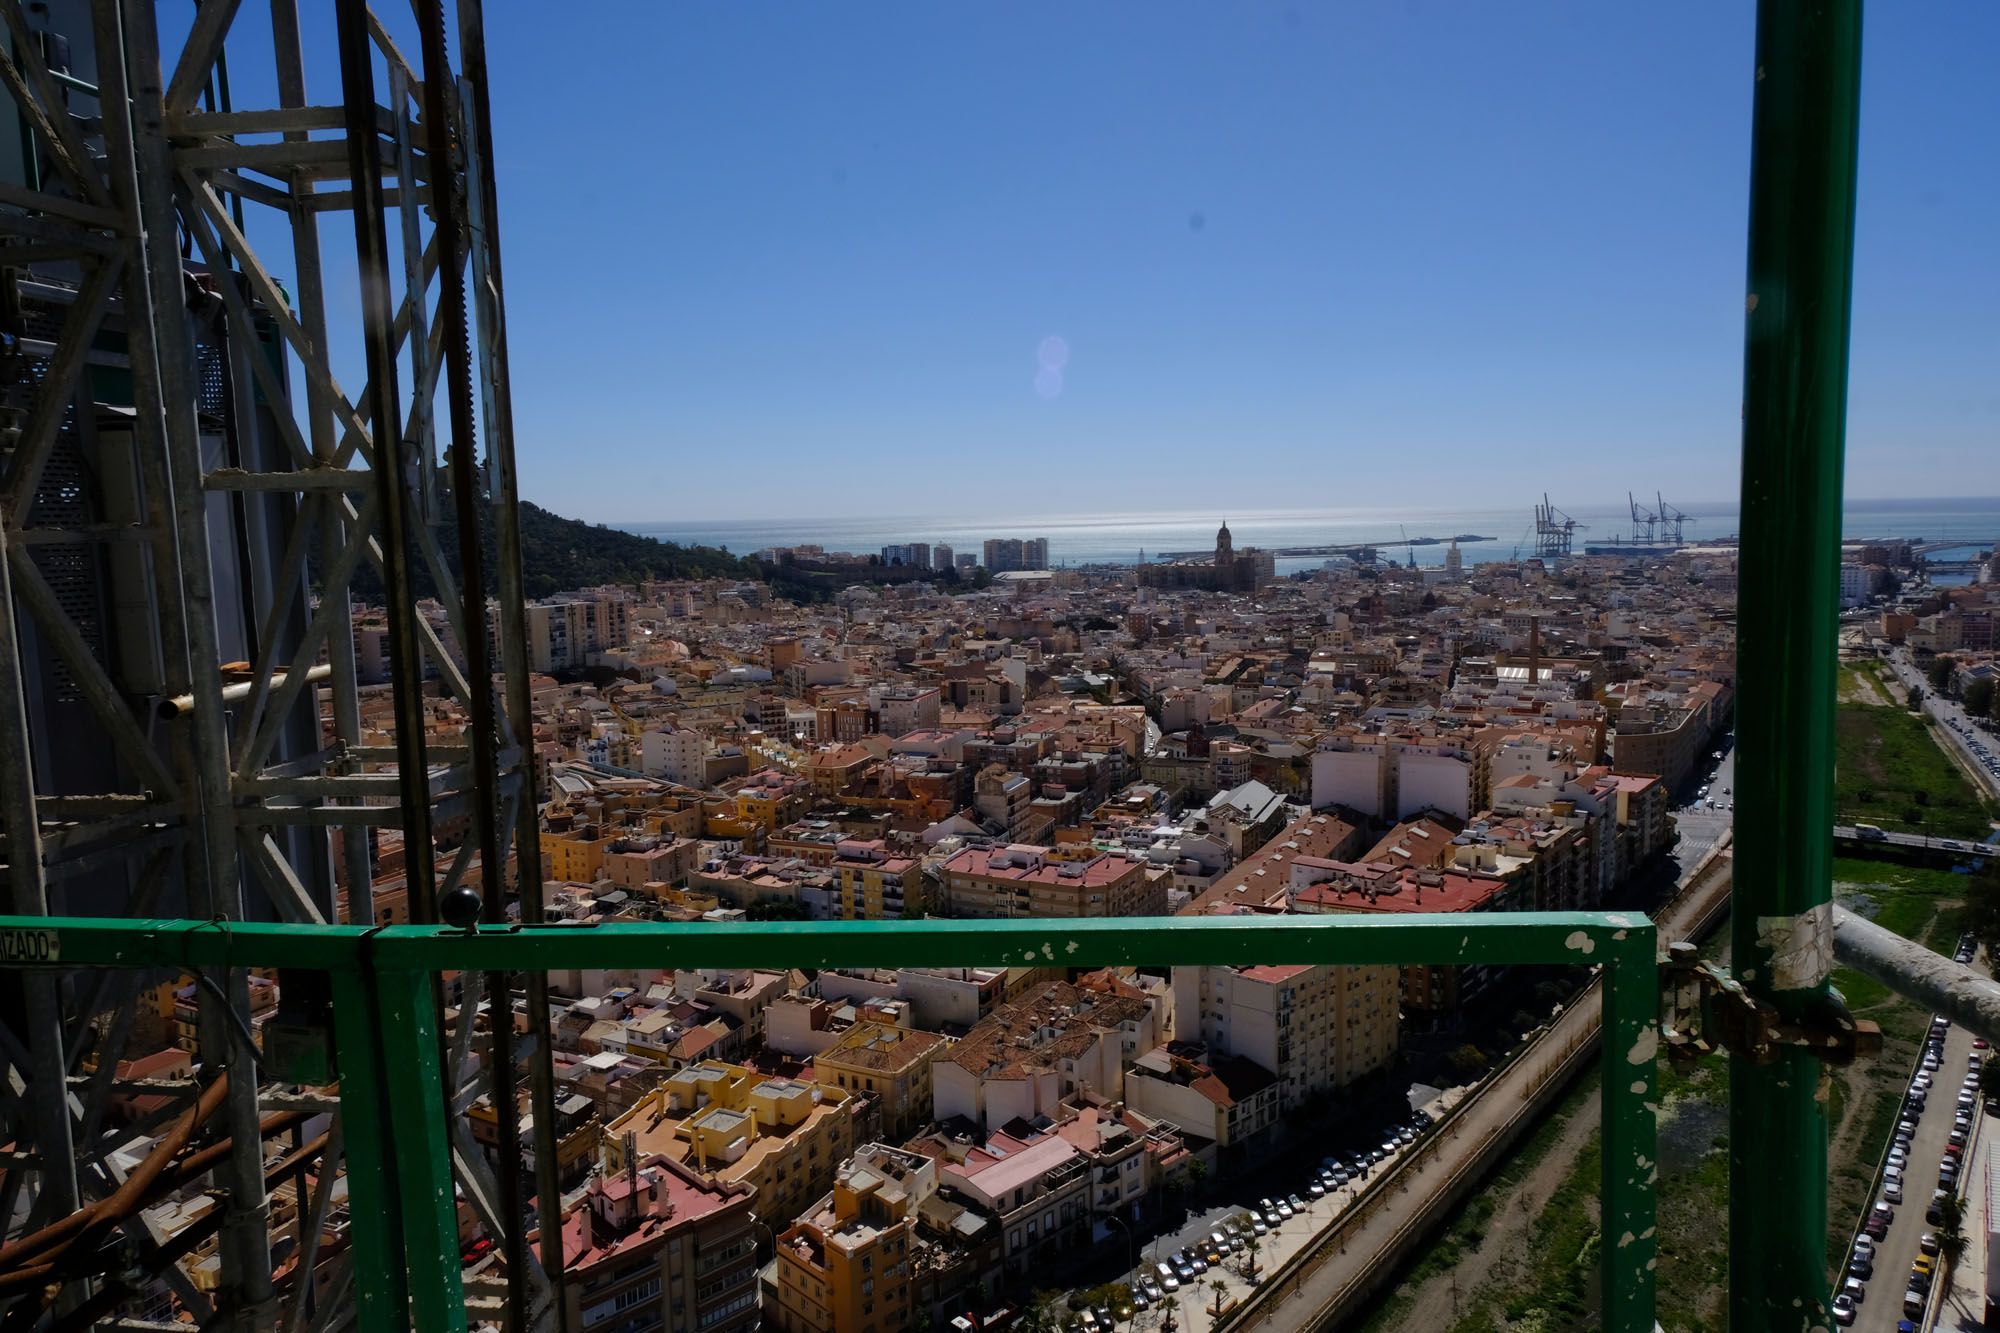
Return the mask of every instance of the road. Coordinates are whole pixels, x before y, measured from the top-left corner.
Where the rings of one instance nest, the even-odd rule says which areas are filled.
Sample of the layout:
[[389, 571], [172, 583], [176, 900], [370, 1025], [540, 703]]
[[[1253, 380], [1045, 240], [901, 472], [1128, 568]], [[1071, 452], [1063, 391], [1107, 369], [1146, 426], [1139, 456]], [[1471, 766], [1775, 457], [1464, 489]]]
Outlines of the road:
[[1909, 1155], [1904, 1204], [1896, 1207], [1894, 1221], [1878, 1246], [1873, 1277], [1867, 1281], [1854, 1328], [1855, 1333], [1893, 1333], [1904, 1317], [1903, 1300], [1922, 1234], [1935, 1229], [1924, 1217], [1938, 1180], [1937, 1173], [1954, 1120], [1958, 1090], [1972, 1054], [1972, 1033], [1954, 1024], [1947, 1032], [1943, 1056], [1926, 1109], [1917, 1117], [1917, 1129]]
[[[1717, 844], [1732, 825], [1736, 780], [1736, 753], [1732, 742], [1720, 744], [1721, 759], [1706, 758], [1697, 767], [1697, 776], [1690, 781], [1698, 788], [1704, 786], [1710, 791], [1707, 798], [1700, 797], [1694, 788], [1676, 795], [1681, 798], [1673, 812], [1680, 838], [1672, 853], [1676, 866], [1675, 883], [1684, 883], [1688, 874]], [[1715, 808], [1709, 808], [1707, 801], [1715, 801]]]
[[1882, 837], [1862, 837], [1853, 826], [1836, 825], [1833, 829], [1835, 839], [1865, 844], [1870, 842], [1909, 847], [1942, 849], [1970, 857], [1989, 857], [2000, 855], [2000, 846], [1992, 843], [1975, 843], [1960, 839], [1946, 839], [1931, 835], [1891, 832], [1885, 831]]
[[[1992, 733], [1975, 729], [1973, 721], [1955, 700], [1938, 696], [1906, 650], [1893, 649], [1886, 659], [1904, 687], [1921, 689], [1924, 713], [1939, 723], [1938, 733], [1953, 750], [1987, 794], [2000, 799], [2000, 776], [1971, 749], [1968, 733], [1979, 736], [1991, 750], [1996, 749]], [[1952, 721], [1969, 730], [1962, 731], [1951, 725]]]

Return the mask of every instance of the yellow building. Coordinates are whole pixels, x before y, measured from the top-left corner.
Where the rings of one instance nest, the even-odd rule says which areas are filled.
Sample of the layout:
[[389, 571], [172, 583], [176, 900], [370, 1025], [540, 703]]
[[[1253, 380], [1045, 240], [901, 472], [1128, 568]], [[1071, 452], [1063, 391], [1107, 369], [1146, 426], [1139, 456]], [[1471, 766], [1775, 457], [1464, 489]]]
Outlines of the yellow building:
[[883, 1136], [900, 1141], [932, 1119], [932, 1065], [939, 1054], [950, 1046], [946, 1038], [927, 1031], [903, 1029], [876, 1022], [857, 1022], [830, 1047], [813, 1058], [815, 1080], [845, 1093], [869, 1094], [878, 1104]]
[[784, 1333], [896, 1333], [921, 1324], [912, 1309], [914, 1214], [936, 1187], [935, 1164], [921, 1155], [871, 1143], [842, 1165], [832, 1193], [813, 1205], [807, 1215], [777, 1236], [773, 1278], [766, 1281], [765, 1314]]
[[596, 881], [602, 874], [608, 842], [600, 836], [600, 829], [594, 824], [587, 824], [570, 831], [542, 831], [540, 840], [546, 875], [553, 880], [588, 884]]
[[741, 1181], [755, 1187], [760, 1217], [792, 1218], [830, 1185], [836, 1164], [852, 1149], [855, 1100], [834, 1088], [794, 1079], [766, 1077], [744, 1066], [709, 1060], [682, 1068], [608, 1126], [604, 1147], [607, 1170], [622, 1170], [628, 1132], [640, 1159], [656, 1153], [729, 1181]]
[[852, 920], [879, 920], [921, 916], [921, 870], [915, 858], [890, 854], [881, 840], [841, 840], [833, 864], [838, 876], [841, 918]]
[[736, 818], [744, 824], [756, 828], [767, 835], [794, 822], [803, 816], [807, 810], [809, 789], [804, 779], [768, 769], [751, 776], [733, 792]]

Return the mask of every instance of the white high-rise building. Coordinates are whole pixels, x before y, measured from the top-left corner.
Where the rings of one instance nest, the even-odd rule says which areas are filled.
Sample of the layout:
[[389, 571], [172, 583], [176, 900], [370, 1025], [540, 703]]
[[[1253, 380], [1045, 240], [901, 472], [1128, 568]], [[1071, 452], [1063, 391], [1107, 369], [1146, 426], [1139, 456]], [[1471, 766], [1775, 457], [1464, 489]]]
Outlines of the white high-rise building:
[[647, 729], [640, 737], [641, 768], [646, 775], [665, 779], [681, 785], [698, 787], [706, 785], [707, 740], [701, 732], [688, 728], [671, 727], [664, 729]]
[[1262, 965], [1246, 967], [1175, 967], [1173, 973], [1175, 1037], [1204, 1045], [1211, 1060], [1232, 1055], [1247, 1059], [1277, 1075], [1281, 1086], [1281, 1105], [1289, 1111], [1311, 1095], [1336, 1090], [1388, 1064], [1398, 1048], [1400, 1031], [1400, 972], [1391, 966]]

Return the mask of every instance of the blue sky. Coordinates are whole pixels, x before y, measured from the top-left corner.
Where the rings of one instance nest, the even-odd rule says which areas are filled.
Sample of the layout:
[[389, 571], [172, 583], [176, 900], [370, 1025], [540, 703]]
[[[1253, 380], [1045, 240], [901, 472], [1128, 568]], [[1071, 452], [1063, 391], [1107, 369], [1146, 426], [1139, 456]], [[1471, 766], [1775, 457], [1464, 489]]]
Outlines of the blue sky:
[[[963, 505], [991, 514], [1205, 507], [1513, 502], [1548, 489], [1575, 508], [1637, 488], [1700, 502], [1736, 492], [1752, 33], [1750, 4], [879, 4], [599, 3], [561, 8], [488, 0], [523, 494], [558, 511], [596, 520], [912, 513]], [[2000, 494], [2000, 79], [2000, 9], [1986, 0], [1874, 6], [1868, 16], [1850, 440], [1850, 496]]]

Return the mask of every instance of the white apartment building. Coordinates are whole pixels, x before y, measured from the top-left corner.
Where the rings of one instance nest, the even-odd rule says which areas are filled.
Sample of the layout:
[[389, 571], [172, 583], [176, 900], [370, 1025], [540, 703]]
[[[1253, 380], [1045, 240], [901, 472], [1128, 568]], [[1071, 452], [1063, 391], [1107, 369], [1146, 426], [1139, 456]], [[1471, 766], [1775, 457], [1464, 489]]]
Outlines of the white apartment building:
[[1400, 1033], [1400, 973], [1394, 966], [1263, 965], [1248, 967], [1177, 967], [1173, 969], [1176, 1038], [1204, 1046], [1213, 1062], [1231, 1055], [1247, 1059], [1278, 1076], [1280, 1105], [1288, 1112], [1312, 1095], [1336, 1090], [1388, 1064], [1398, 1048]]
[[1471, 751], [1456, 740], [1422, 735], [1362, 734], [1337, 735], [1322, 742], [1312, 759], [1312, 806], [1319, 810], [1341, 805], [1379, 819], [1399, 821], [1427, 810], [1436, 810], [1462, 819], [1470, 817], [1476, 760]]
[[699, 787], [706, 785], [707, 737], [691, 728], [647, 728], [640, 737], [640, 768], [647, 776], [661, 778], [681, 785]]

